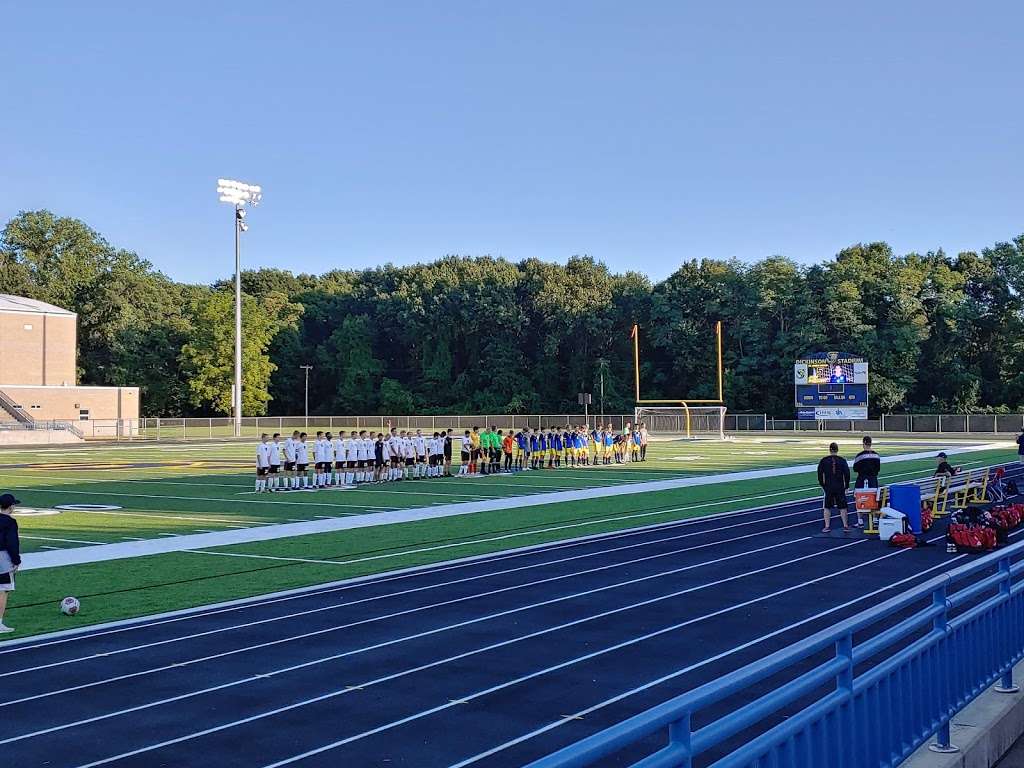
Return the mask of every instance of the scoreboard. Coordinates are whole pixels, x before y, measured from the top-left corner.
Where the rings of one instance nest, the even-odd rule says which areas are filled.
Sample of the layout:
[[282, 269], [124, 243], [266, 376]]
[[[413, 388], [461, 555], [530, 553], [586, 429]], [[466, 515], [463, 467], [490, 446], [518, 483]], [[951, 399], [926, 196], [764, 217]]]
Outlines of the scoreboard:
[[866, 419], [868, 404], [868, 363], [865, 358], [841, 352], [822, 352], [809, 354], [794, 363], [795, 402], [798, 419]]

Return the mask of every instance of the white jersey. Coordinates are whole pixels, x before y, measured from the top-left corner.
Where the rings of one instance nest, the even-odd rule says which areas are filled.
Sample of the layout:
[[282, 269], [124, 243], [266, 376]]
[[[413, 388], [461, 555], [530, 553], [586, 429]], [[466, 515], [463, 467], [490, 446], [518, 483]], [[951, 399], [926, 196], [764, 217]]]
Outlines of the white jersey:
[[418, 434], [413, 438], [413, 442], [417, 456], [424, 456], [426, 453], [426, 446], [424, 437]]
[[343, 460], [354, 461], [356, 458], [352, 439], [346, 437], [343, 441], [343, 452], [344, 450]]
[[388, 443], [391, 457], [402, 457], [400, 438], [396, 435], [392, 435], [385, 440]]
[[324, 460], [323, 455], [323, 438], [319, 438], [314, 441], [313, 448], [314, 460], [316, 463], [320, 463]]
[[367, 438], [360, 438], [356, 440], [358, 459], [364, 461], [371, 460], [373, 457], [374, 448], [373, 447], [373, 441]]
[[279, 443], [275, 442], [271, 442], [269, 445], [269, 458], [270, 466], [280, 466], [281, 462], [281, 447]]
[[342, 438], [338, 437], [333, 439], [333, 448], [335, 460], [337, 462], [341, 462], [345, 460], [345, 450]]
[[300, 440], [295, 443], [296, 462], [300, 464], [309, 464], [309, 458], [308, 447], [306, 443]]
[[256, 452], [256, 463], [258, 468], [265, 468], [269, 467], [270, 463], [269, 459], [270, 455], [270, 443], [260, 443], [258, 444]]
[[334, 450], [332, 441], [325, 437], [323, 441], [323, 445], [322, 449], [323, 453], [323, 461], [330, 464], [334, 459]]
[[382, 459], [386, 461], [391, 458], [391, 451], [390, 444], [388, 440], [383, 440], [381, 444], [382, 446]]
[[296, 447], [297, 441], [290, 437], [284, 441], [284, 452], [286, 461], [292, 462], [296, 462]]
[[407, 437], [405, 443], [405, 454], [406, 458], [416, 458], [416, 450], [414, 440], [411, 438]]

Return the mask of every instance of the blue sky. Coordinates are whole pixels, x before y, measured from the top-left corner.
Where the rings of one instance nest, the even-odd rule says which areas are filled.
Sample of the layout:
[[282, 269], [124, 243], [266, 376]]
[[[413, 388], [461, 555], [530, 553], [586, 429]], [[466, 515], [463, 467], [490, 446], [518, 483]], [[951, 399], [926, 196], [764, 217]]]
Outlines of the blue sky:
[[215, 179], [226, 176], [264, 185], [265, 203], [252, 213], [244, 247], [245, 264], [311, 271], [425, 261], [450, 253], [559, 260], [588, 253], [616, 270], [639, 269], [660, 279], [689, 257], [757, 259], [777, 252], [807, 263], [824, 259], [851, 242], [886, 239], [899, 251], [978, 248], [1024, 231], [1020, 30], [1024, 24], [1024, 5], [1008, 2], [602, 2], [266, 2], [230, 3], [0, 2], [5, 28], [0, 63], [5, 98], [0, 117], [0, 219], [41, 206], [83, 219], [117, 245], [135, 250], [177, 280], [210, 281], [232, 273], [230, 209], [216, 200]]

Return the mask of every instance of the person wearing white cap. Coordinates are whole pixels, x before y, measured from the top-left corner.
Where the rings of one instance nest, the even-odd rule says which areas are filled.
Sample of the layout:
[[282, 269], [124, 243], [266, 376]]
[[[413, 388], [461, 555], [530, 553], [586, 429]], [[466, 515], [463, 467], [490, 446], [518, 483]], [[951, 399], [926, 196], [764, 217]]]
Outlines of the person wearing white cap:
[[7, 603], [7, 594], [15, 589], [15, 575], [21, 563], [20, 550], [20, 544], [17, 521], [13, 519], [14, 505], [21, 503], [11, 493], [5, 493], [0, 496], [0, 633], [9, 633], [15, 631], [3, 623], [3, 619]]

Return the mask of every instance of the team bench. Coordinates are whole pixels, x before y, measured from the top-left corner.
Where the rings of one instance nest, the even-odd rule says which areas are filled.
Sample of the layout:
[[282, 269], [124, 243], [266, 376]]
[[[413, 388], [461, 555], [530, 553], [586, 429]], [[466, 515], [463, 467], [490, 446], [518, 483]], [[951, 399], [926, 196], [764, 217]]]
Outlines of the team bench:
[[[933, 518], [949, 514], [949, 502], [952, 497], [953, 509], [962, 509], [971, 504], [986, 502], [990, 473], [988, 467], [959, 473], [950, 477], [942, 476], [925, 479], [916, 483], [921, 489], [922, 506], [930, 511]], [[864, 533], [877, 533], [876, 519], [879, 513], [875, 510], [867, 510], [868, 521]], [[882, 486], [879, 493], [879, 508], [887, 507], [889, 492], [888, 486]]]

